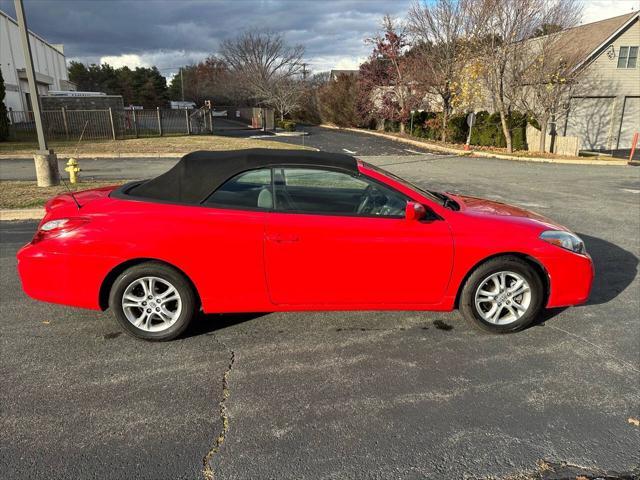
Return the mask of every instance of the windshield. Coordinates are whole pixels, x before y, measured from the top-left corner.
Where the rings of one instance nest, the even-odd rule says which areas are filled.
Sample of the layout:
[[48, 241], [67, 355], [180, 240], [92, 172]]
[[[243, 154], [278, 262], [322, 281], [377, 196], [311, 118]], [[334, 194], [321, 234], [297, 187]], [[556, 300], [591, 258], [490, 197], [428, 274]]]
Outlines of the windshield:
[[441, 203], [443, 199], [444, 195], [437, 192], [426, 190], [404, 179], [399, 177], [388, 171], [376, 166], [370, 164], [366, 162], [361, 163], [367, 168], [373, 170], [386, 176], [391, 178], [406, 187], [416, 191], [436, 202]]

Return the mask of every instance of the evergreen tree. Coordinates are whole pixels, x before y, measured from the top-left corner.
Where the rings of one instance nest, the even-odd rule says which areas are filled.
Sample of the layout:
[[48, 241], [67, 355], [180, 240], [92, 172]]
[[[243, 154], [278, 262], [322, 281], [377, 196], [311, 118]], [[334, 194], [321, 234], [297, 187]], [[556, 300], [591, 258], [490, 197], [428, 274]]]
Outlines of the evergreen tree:
[[6, 107], [4, 103], [5, 95], [5, 87], [1, 69], [0, 70], [0, 141], [4, 141], [8, 140], [9, 134], [9, 126], [8, 115]]

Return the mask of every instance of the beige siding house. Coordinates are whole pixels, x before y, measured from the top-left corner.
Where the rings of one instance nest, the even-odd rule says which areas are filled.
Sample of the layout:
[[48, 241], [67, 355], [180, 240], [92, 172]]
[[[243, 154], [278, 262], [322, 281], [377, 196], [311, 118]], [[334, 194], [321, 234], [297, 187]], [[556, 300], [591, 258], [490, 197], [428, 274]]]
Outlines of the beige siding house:
[[562, 135], [575, 136], [580, 139], [580, 148], [584, 150], [601, 151], [624, 150], [631, 148], [631, 144], [634, 133], [640, 131], [640, 62], [638, 58], [640, 48], [640, 31], [639, 12], [629, 14], [573, 28], [561, 33], [565, 38], [563, 43], [581, 52], [583, 59], [577, 66], [580, 71], [577, 83], [568, 102], [568, 112], [558, 123], [558, 132]]

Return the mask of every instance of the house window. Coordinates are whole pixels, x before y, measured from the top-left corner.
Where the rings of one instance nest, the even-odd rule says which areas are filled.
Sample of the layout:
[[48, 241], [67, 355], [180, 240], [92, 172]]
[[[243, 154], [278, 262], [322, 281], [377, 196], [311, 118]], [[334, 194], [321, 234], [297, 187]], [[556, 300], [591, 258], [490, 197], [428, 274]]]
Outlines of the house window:
[[617, 68], [636, 68], [637, 62], [638, 52], [639, 46], [634, 46], [631, 47], [627, 46], [621, 46], [619, 50]]

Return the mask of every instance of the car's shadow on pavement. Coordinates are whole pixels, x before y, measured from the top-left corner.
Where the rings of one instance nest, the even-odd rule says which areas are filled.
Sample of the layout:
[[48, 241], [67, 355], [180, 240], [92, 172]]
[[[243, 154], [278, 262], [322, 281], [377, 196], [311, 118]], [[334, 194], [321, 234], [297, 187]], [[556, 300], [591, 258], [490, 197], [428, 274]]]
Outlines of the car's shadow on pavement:
[[609, 302], [614, 299], [632, 283], [636, 276], [639, 262], [637, 257], [632, 253], [608, 241], [595, 237], [583, 234], [578, 235], [584, 240], [587, 250], [593, 259], [595, 270], [595, 276], [591, 294], [589, 299], [585, 305], [597, 305]]
[[208, 314], [200, 313], [181, 338], [186, 338], [209, 334], [213, 333], [219, 330], [258, 318], [268, 314], [269, 313], [239, 313], [217, 314]]

